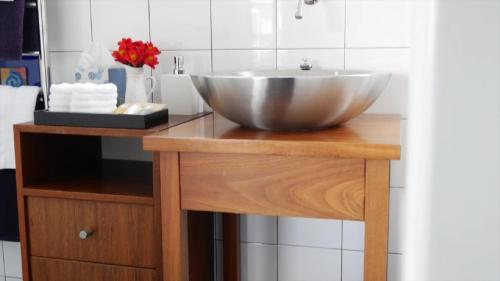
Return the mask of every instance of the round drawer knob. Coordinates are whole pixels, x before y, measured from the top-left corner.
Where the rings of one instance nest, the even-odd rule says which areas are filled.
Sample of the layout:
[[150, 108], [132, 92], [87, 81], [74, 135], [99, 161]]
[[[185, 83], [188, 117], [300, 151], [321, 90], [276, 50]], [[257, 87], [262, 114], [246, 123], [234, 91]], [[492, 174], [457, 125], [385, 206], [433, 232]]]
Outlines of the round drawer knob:
[[81, 230], [79, 233], [79, 237], [82, 241], [83, 240], [87, 239], [92, 236], [93, 232], [94, 231], [88, 230]]

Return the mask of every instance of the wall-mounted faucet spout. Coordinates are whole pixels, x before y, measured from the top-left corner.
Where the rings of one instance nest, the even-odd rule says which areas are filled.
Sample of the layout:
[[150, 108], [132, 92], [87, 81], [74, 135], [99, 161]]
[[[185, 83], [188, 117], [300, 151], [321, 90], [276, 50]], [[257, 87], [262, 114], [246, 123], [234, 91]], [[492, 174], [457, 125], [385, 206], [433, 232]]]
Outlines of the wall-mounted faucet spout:
[[304, 4], [311, 5], [317, 4], [316, 3], [320, 0], [298, 0], [297, 9], [297, 10], [295, 14], [295, 18], [298, 19], [302, 19], [303, 17], [303, 8]]

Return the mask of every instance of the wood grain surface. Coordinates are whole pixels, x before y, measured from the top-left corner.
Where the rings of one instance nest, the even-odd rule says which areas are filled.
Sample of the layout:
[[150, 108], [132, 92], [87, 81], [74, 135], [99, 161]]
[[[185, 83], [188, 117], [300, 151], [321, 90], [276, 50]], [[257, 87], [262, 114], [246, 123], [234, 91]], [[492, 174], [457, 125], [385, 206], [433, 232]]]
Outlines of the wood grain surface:
[[234, 153], [301, 156], [334, 157], [372, 159], [400, 159], [400, 117], [396, 115], [362, 115], [338, 127], [318, 131], [300, 132], [276, 132], [244, 128], [216, 114], [211, 114], [155, 134], [144, 136], [144, 149], [152, 151], [203, 152], [220, 153]]
[[[27, 206], [29, 221], [29, 238], [31, 255], [37, 256], [123, 265], [138, 267], [155, 268], [157, 260], [157, 251], [154, 234], [153, 206], [59, 199], [28, 197]], [[93, 235], [83, 241], [79, 237], [79, 233], [82, 229], [93, 231]]]
[[163, 244], [162, 248], [163, 256], [163, 281], [189, 281], [189, 267], [187, 221], [187, 212], [181, 210], [180, 199], [179, 162], [179, 156], [177, 152], [160, 153], [161, 181], [161, 198], [162, 220], [162, 240]]
[[181, 153], [180, 168], [182, 192], [181, 196], [182, 208], [188, 210], [214, 211], [232, 213], [245, 213], [278, 216], [291, 216], [361, 220], [364, 216], [364, 160], [356, 159], [339, 159], [308, 157], [295, 157], [221, 154], [193, 153]]
[[365, 242], [364, 265], [364, 281], [387, 281], [387, 275], [388, 244], [389, 204], [389, 176], [390, 162], [383, 160], [367, 160], [366, 167], [366, 179], [365, 227]]
[[32, 281], [157, 281], [156, 274], [154, 270], [149, 269], [107, 265], [101, 264], [52, 259], [48, 258], [32, 257], [31, 260], [33, 276]]

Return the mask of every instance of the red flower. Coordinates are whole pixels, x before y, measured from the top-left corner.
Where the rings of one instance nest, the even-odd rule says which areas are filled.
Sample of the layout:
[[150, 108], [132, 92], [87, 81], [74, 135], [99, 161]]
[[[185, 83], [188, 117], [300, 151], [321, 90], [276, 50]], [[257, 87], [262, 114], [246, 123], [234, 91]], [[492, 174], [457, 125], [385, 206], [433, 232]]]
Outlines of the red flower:
[[112, 52], [112, 56], [120, 63], [134, 67], [143, 67], [145, 64], [154, 69], [156, 65], [159, 65], [158, 59], [158, 55], [161, 53], [158, 48], [151, 43], [152, 42], [134, 41], [129, 38], [123, 38], [118, 44], [118, 50]]

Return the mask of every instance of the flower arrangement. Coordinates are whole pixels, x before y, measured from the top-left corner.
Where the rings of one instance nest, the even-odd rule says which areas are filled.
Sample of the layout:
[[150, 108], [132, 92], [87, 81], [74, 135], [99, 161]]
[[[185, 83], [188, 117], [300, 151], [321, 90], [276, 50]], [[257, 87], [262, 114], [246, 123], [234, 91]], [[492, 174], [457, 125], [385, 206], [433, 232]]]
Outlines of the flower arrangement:
[[159, 64], [158, 59], [158, 55], [161, 53], [157, 47], [150, 42], [134, 41], [129, 38], [123, 38], [118, 44], [118, 50], [113, 51], [112, 55], [116, 61], [129, 66], [139, 68], [146, 65], [155, 70], [155, 66]]

